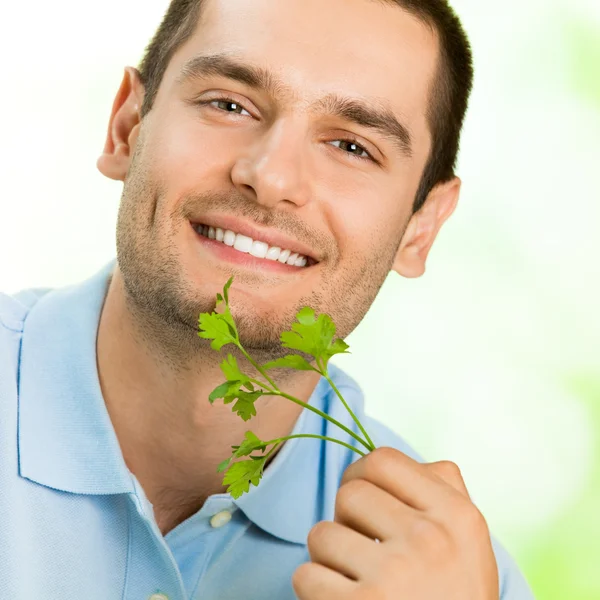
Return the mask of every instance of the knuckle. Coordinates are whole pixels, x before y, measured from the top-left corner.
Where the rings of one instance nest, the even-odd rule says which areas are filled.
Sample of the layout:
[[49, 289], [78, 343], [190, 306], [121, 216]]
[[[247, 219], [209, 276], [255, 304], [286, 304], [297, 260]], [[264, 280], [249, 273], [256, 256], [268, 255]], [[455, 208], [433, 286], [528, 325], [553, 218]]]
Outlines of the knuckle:
[[359, 498], [363, 497], [370, 484], [366, 481], [362, 479], [353, 479], [340, 487], [336, 495], [335, 506], [336, 514], [346, 514], [352, 510]]
[[309, 562], [299, 565], [295, 570], [292, 575], [291, 582], [295, 592], [297, 593], [310, 581], [314, 574], [313, 564]]
[[454, 462], [449, 460], [442, 460], [439, 464], [443, 469], [457, 475], [461, 475], [461, 471], [460, 468], [457, 463]]
[[329, 523], [325, 521], [320, 521], [313, 526], [309, 532], [307, 538], [307, 545], [309, 550], [323, 543], [323, 541], [328, 535], [330, 530]]
[[462, 520], [464, 528], [471, 534], [482, 534], [488, 531], [487, 521], [482, 513], [475, 505], [471, 503], [462, 508], [462, 513], [463, 511]]
[[397, 459], [397, 450], [389, 447], [380, 447], [368, 454], [365, 460], [364, 469], [367, 477], [377, 480], [381, 479], [392, 469], [394, 464]]

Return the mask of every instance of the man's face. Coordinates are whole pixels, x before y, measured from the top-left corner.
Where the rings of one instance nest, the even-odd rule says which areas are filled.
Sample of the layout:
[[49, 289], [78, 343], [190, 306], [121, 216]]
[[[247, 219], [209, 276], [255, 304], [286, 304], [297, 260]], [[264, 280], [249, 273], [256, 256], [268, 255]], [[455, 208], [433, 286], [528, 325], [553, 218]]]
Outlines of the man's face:
[[[391, 269], [407, 223], [431, 144], [426, 116], [437, 60], [437, 40], [426, 26], [396, 6], [363, 0], [207, 0], [197, 31], [171, 59], [153, 107], [142, 122], [124, 188], [117, 230], [119, 265], [128, 291], [135, 301], [171, 323], [189, 326], [191, 335], [197, 334], [199, 313], [214, 309], [215, 296], [232, 274], [231, 306], [245, 347], [280, 354], [279, 334], [289, 327], [300, 307], [310, 306], [333, 317], [339, 337], [346, 337], [364, 317]], [[218, 224], [223, 217], [233, 217], [263, 232], [277, 232], [302, 243], [319, 262], [311, 266], [276, 269], [265, 257], [255, 266], [241, 265], [194, 231], [191, 222]], [[244, 80], [232, 63], [268, 73], [272, 85]]]

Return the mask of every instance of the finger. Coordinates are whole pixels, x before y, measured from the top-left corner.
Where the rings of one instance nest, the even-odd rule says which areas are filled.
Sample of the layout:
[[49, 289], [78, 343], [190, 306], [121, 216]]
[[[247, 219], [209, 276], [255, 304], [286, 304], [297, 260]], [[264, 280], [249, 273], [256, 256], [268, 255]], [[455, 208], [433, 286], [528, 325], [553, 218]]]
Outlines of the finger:
[[332, 521], [321, 521], [312, 528], [309, 534], [307, 542], [308, 550], [312, 561], [329, 568], [355, 581], [363, 579], [377, 568], [380, 558], [381, 551], [378, 545], [374, 541], [358, 532]]
[[292, 585], [295, 593], [299, 600], [346, 600], [355, 594], [358, 584], [343, 575], [320, 564], [311, 562], [302, 564], [297, 568], [292, 577]]
[[457, 464], [451, 461], [445, 460], [431, 463], [425, 465], [428, 470], [443, 480], [468, 499], [471, 500], [470, 496], [463, 478], [462, 473]]
[[382, 541], [402, 537], [406, 522], [419, 516], [419, 511], [403, 503], [389, 493], [370, 482], [360, 479], [355, 479], [345, 484], [339, 489], [336, 497], [335, 514], [335, 521], [371, 539], [378, 539]]
[[383, 489], [406, 504], [416, 509], [424, 511], [431, 510], [448, 501], [453, 500], [460, 495], [455, 488], [439, 477], [426, 465], [416, 461], [395, 448], [385, 447], [380, 447], [350, 465], [346, 469], [342, 478], [341, 485], [353, 479], [364, 479]]

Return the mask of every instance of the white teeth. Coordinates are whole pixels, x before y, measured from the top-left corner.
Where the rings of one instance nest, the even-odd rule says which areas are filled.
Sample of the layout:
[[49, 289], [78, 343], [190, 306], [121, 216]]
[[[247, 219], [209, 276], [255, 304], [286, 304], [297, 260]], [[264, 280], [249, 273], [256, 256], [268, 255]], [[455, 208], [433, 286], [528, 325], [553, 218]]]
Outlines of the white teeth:
[[252, 255], [259, 258], [265, 258], [268, 250], [268, 244], [260, 241], [254, 241], [249, 252]]
[[283, 264], [285, 264], [291, 253], [291, 251], [289, 250], [283, 250], [278, 258], [278, 261]]
[[231, 246], [233, 246], [235, 242], [236, 238], [236, 234], [230, 230], [226, 230], [224, 233], [224, 237], [223, 241], [226, 245]]
[[281, 249], [277, 247], [273, 247], [268, 250], [268, 251], [265, 257], [266, 259], [270, 260], [275, 261], [278, 259], [281, 252]]
[[256, 241], [249, 237], [241, 234], [237, 234], [232, 231], [200, 224], [197, 228], [198, 233], [210, 239], [219, 241], [242, 252], [251, 254], [253, 256], [298, 267], [305, 267], [308, 262], [307, 257], [289, 250], [282, 250], [278, 247], [270, 247], [267, 243], [257, 240]]
[[245, 236], [241, 234], [237, 234], [236, 239], [234, 244], [234, 248], [239, 251], [246, 253], [249, 253], [252, 247], [253, 242], [252, 238]]

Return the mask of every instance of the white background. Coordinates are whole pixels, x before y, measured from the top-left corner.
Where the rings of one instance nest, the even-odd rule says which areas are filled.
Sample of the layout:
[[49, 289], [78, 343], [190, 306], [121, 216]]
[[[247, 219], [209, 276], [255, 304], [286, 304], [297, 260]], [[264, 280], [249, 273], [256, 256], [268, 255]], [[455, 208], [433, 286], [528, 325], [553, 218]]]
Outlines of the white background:
[[[540, 530], [578, 494], [591, 467], [593, 434], [585, 407], [564, 382], [575, 372], [598, 371], [600, 363], [600, 275], [599, 112], [575, 96], [571, 84], [571, 59], [561, 40], [560, 20], [583, 11], [587, 18], [599, 16], [598, 3], [582, 1], [568, 3], [512, 0], [497, 3], [463, 0], [454, 3], [471, 37], [476, 56], [476, 85], [464, 135], [459, 173], [465, 183], [459, 206], [432, 249], [426, 275], [418, 280], [404, 280], [392, 273], [368, 315], [348, 340], [353, 354], [334, 361], [356, 378], [365, 391], [368, 412], [388, 424], [429, 460], [456, 460], [474, 497], [496, 534], [512, 549]], [[115, 223], [122, 185], [104, 178], [94, 167], [104, 143], [109, 114], [125, 65], [136, 65], [168, 3], [156, 0], [91, 2], [32, 0], [0, 7], [1, 128], [0, 167], [0, 290], [10, 293], [26, 287], [67, 285], [89, 277], [115, 255]]]

